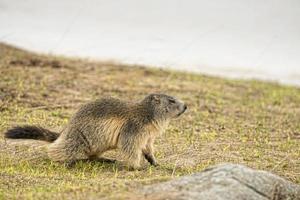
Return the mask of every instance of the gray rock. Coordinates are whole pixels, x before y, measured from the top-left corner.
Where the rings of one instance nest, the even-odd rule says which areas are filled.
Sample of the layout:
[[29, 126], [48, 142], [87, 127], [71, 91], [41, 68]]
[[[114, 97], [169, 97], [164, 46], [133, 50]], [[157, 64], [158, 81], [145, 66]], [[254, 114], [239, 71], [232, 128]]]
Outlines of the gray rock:
[[205, 200], [300, 200], [300, 186], [290, 182], [269, 172], [256, 170], [241, 165], [231, 164], [222, 164], [207, 169], [199, 173], [182, 177], [166, 182], [148, 186], [146, 186], [141, 190], [146, 199], [175, 199], [194, 200], [198, 199]]

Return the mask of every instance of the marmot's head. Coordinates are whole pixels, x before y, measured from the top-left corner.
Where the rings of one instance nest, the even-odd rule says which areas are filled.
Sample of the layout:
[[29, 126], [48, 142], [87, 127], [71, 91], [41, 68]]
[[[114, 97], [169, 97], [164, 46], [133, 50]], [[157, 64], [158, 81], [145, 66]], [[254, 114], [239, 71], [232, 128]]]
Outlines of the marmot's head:
[[187, 108], [187, 106], [181, 101], [171, 96], [169, 96], [165, 94], [149, 94], [143, 101], [143, 103], [146, 103], [151, 109], [153, 113], [154, 117], [154, 118], [167, 119], [175, 118], [179, 116], [183, 113], [184, 113]]

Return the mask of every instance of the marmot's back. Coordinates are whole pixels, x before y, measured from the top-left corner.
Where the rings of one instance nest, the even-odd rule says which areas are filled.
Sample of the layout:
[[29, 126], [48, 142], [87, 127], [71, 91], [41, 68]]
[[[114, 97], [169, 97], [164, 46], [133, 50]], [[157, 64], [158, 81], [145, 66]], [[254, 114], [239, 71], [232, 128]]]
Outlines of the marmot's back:
[[86, 104], [80, 107], [73, 117], [74, 118], [83, 117], [87, 117], [103, 118], [107, 118], [126, 115], [130, 109], [130, 104], [127, 102], [122, 101], [118, 99], [109, 97], [111, 98], [105, 98], [96, 100], [92, 102]]

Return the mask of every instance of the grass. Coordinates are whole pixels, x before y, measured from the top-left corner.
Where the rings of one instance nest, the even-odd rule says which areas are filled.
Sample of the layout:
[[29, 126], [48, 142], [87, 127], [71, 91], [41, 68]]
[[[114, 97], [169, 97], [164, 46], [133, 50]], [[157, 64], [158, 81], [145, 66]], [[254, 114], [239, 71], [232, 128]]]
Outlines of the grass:
[[[4, 44], [0, 44], [0, 132], [3, 133], [6, 129], [18, 124], [36, 124], [54, 130], [60, 130], [81, 103], [107, 95], [130, 100], [139, 100], [150, 92], [164, 92], [178, 97], [185, 101], [189, 107], [189, 111], [180, 118], [172, 122], [164, 134], [155, 143], [160, 167], [154, 168], [145, 163], [145, 169], [141, 171], [129, 171], [122, 166], [122, 162], [115, 164], [91, 163], [79, 163], [72, 169], [68, 169], [48, 159], [45, 151], [46, 147], [45, 143], [37, 141], [20, 142], [6, 141], [0, 136], [0, 199], [100, 199], [118, 199], [137, 198], [136, 190], [144, 185], [172, 179], [172, 178], [198, 172], [211, 165], [227, 162], [243, 164], [256, 169], [268, 170], [293, 182], [300, 184], [300, 89], [295, 87], [281, 86], [275, 83], [268, 83], [257, 81], [230, 80], [188, 73], [136, 66], [128, 66], [111, 62], [99, 62], [36, 54], [15, 48]], [[107, 156], [122, 160], [122, 155], [118, 152], [108, 152]]]

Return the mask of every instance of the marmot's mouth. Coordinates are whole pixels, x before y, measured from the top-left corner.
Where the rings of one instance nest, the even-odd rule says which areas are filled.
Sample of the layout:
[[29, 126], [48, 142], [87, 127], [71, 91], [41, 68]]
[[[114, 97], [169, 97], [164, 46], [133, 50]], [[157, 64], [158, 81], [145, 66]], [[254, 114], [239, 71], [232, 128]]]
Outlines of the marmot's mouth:
[[187, 107], [188, 106], [184, 106], [184, 109], [175, 116], [178, 117], [186, 111]]

